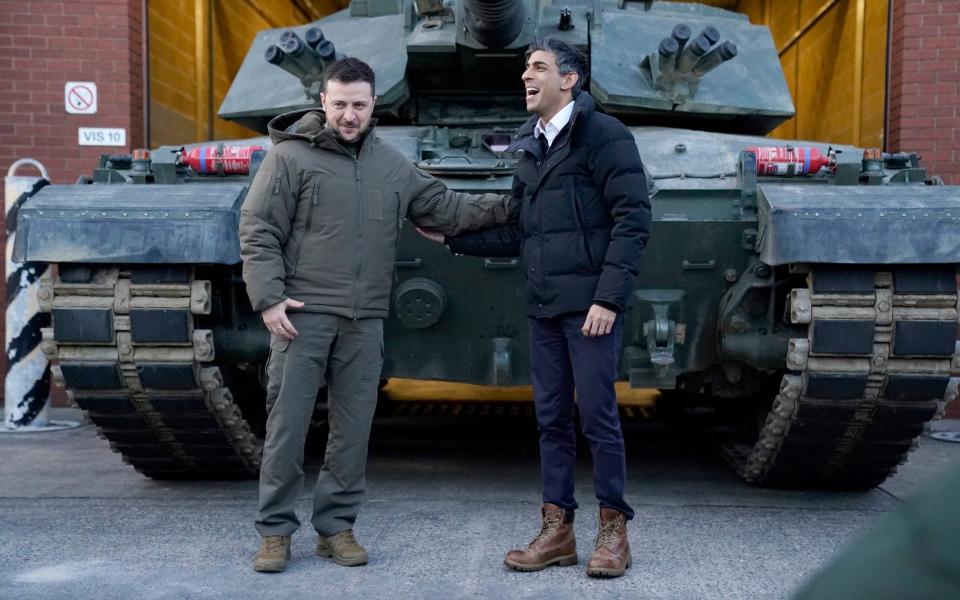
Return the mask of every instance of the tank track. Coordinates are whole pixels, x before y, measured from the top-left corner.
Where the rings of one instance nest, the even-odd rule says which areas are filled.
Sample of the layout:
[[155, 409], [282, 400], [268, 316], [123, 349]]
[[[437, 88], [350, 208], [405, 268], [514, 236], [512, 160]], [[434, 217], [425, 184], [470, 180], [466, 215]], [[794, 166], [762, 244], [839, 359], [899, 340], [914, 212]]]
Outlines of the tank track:
[[944, 405], [957, 396], [958, 347], [957, 338], [958, 301], [956, 272], [952, 265], [949, 269], [914, 271], [875, 271], [854, 268], [813, 270], [807, 276], [808, 288], [792, 289], [788, 307], [790, 322], [808, 326], [807, 337], [790, 340], [785, 373], [754, 445], [728, 443], [721, 446], [724, 456], [745, 480], [762, 485], [843, 489], [867, 489], [879, 485], [905, 461], [925, 423], [941, 413]]
[[220, 368], [214, 364], [214, 344], [211, 330], [195, 328], [197, 316], [211, 313], [211, 282], [195, 280], [191, 267], [91, 268], [62, 264], [55, 279], [45, 279], [38, 293], [42, 309], [53, 313], [52, 328], [43, 329], [41, 347], [48, 359], [60, 363], [51, 370], [54, 381], [67, 388], [68, 398], [81, 409], [124, 461], [146, 476], [163, 479], [231, 479], [255, 477], [259, 470], [262, 448], [225, 384]]

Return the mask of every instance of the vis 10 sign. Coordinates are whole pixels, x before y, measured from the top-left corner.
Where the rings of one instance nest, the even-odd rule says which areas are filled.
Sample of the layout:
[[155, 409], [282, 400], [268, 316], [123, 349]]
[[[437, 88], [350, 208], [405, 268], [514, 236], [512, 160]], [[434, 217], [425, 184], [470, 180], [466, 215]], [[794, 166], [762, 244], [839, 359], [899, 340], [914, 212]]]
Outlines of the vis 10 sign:
[[126, 146], [126, 130], [123, 128], [90, 128], [80, 127], [78, 131], [79, 145], [84, 146]]

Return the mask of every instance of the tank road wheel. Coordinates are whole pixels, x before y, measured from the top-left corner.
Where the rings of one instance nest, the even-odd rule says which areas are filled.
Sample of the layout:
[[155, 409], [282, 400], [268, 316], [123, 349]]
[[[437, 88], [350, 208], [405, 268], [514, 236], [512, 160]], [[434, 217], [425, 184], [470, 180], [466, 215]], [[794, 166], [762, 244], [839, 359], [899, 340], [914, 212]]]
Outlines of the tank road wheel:
[[231, 479], [257, 476], [262, 448], [230, 391], [215, 360], [212, 331], [195, 327], [198, 316], [211, 313], [211, 282], [196, 280], [190, 266], [136, 267], [60, 265], [56, 279], [45, 281], [39, 295], [46, 309], [52, 311], [52, 327], [43, 331], [42, 348], [47, 357], [60, 363], [53, 370], [53, 379], [66, 387], [69, 398], [82, 409], [113, 449], [138, 471], [153, 478]]
[[819, 268], [807, 275], [807, 287], [792, 290], [787, 304], [792, 324], [807, 325], [807, 337], [790, 340], [786, 368], [773, 399], [761, 403], [759, 425], [741, 428], [741, 433], [753, 431], [749, 440], [729, 441], [721, 450], [745, 480], [762, 485], [846, 489], [867, 489], [880, 484], [906, 459], [925, 423], [939, 414], [945, 403], [956, 397], [958, 380], [950, 376], [957, 371], [957, 281], [955, 267], [931, 267], [881, 271], [864, 268]]

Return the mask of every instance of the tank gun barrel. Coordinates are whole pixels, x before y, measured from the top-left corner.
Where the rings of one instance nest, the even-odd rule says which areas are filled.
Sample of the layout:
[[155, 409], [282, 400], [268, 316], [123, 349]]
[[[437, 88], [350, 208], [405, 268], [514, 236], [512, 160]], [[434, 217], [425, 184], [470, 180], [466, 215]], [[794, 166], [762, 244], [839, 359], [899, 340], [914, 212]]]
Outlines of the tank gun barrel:
[[294, 31], [288, 31], [286, 39], [282, 42], [281, 49], [288, 55], [303, 69], [308, 73], [323, 70], [323, 65], [319, 58], [309, 46]]
[[333, 62], [336, 60], [336, 53], [334, 44], [328, 40], [324, 40], [318, 44], [315, 51], [324, 68], [328, 67]]
[[697, 61], [709, 51], [711, 45], [707, 36], [701, 33], [684, 48], [677, 62], [676, 69], [677, 73], [684, 74], [689, 72]]
[[305, 34], [305, 40], [307, 44], [311, 49], [315, 50], [319, 44], [325, 40], [325, 37], [322, 31], [319, 27], [310, 27]]
[[322, 87], [325, 69], [336, 60], [336, 51], [333, 43], [327, 39], [319, 27], [312, 27], [305, 32], [306, 41], [291, 29], [283, 32], [277, 42], [266, 50], [265, 55], [266, 61], [283, 69], [299, 79], [307, 96], [314, 100], [319, 100]]
[[670, 36], [678, 43], [678, 52], [683, 50], [686, 44], [689, 40], [691, 36], [691, 31], [688, 25], [679, 22], [673, 29]]
[[307, 73], [292, 57], [285, 52], [277, 45], [273, 45], [268, 48], [265, 53], [265, 58], [268, 63], [278, 66], [292, 75], [301, 79], [305, 77]]
[[508, 45], [516, 39], [522, 31], [526, 16], [523, 0], [464, 0], [465, 25], [472, 33], [478, 42], [489, 48], [502, 48]]
[[701, 35], [705, 37], [711, 46], [715, 44], [719, 41], [720, 37], [719, 31], [715, 27], [711, 25], [707, 25], [702, 31]]
[[737, 56], [738, 50], [737, 46], [733, 42], [725, 41], [703, 56], [693, 67], [691, 71], [694, 76], [701, 77], [723, 63]]
[[673, 74], [678, 54], [680, 50], [680, 45], [675, 37], [667, 37], [662, 40], [658, 49], [658, 61], [660, 72], [663, 77], [668, 77]]
[[322, 31], [319, 27], [312, 27], [305, 32], [305, 41], [307, 45], [316, 55], [322, 64], [323, 69], [327, 67], [336, 59], [336, 52], [334, 44], [326, 38]]
[[646, 55], [639, 66], [649, 80], [657, 90], [669, 96], [673, 103], [679, 104], [696, 94], [701, 78], [723, 63], [735, 57], [739, 48], [731, 41], [720, 42], [720, 31], [712, 25], [706, 25], [696, 37], [691, 40], [691, 28], [683, 22], [675, 25], [669, 36], [662, 39], [656, 52]]

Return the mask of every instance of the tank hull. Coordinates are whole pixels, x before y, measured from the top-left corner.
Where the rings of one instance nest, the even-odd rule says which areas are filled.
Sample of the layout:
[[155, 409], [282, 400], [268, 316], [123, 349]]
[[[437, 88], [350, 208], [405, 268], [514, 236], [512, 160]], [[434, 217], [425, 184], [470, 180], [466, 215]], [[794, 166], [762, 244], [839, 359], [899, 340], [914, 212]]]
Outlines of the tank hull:
[[[260, 133], [276, 114], [316, 105], [332, 55], [361, 57], [376, 71], [376, 133], [419, 166], [461, 191], [508, 191], [516, 158], [503, 150], [524, 118], [521, 79], [526, 48], [536, 37], [553, 36], [591, 55], [583, 80], [600, 109], [630, 124], [649, 182], [654, 224], [626, 318], [618, 386], [662, 391], [660, 400], [706, 416], [725, 456], [744, 479], [757, 484], [859, 488], [877, 485], [905, 458], [921, 427], [957, 395], [957, 266], [960, 262], [960, 188], [936, 185], [913, 154], [887, 156], [844, 145], [759, 138], [795, 113], [770, 31], [730, 11], [684, 3], [572, 0], [563, 7], [531, 0], [463, 4], [355, 2], [345, 11], [289, 31], [266, 30], [256, 36], [219, 113]], [[170, 147], [153, 151], [151, 161], [105, 157], [84, 186], [45, 186], [20, 207], [15, 259], [56, 264], [57, 277], [43, 281], [40, 301], [54, 316], [41, 344], [58, 380], [130, 464], [153, 477], [243, 477], [257, 473], [264, 418], [263, 380], [269, 337], [247, 298], [240, 274], [237, 223], [249, 176], [194, 173]], [[521, 390], [530, 383], [524, 271], [520, 258], [458, 258], [404, 226], [397, 249], [391, 314], [385, 325], [384, 380], [440, 381]], [[762, 154], [766, 157], [819, 155], [828, 169], [784, 168], [782, 173], [808, 173], [801, 177], [758, 177], [756, 149], [776, 145], [802, 149]], [[481, 30], [477, 22], [492, 19], [513, 25], [505, 38]], [[269, 147], [262, 137], [242, 143]], [[304, 47], [297, 36], [324, 44]]]

